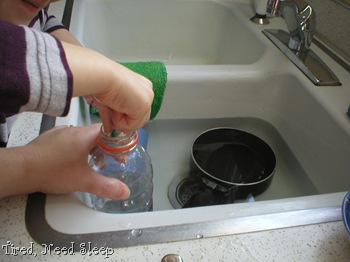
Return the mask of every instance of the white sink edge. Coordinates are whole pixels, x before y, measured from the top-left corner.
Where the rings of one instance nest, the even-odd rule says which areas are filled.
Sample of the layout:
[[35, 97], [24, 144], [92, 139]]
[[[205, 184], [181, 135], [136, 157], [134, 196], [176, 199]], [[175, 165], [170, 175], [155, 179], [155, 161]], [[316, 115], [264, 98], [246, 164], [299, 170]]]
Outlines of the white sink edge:
[[[53, 229], [61, 233], [68, 234], [81, 234], [106, 232], [169, 226], [195, 223], [215, 221], [223, 219], [235, 219], [243, 217], [259, 216], [267, 214], [274, 214], [294, 211], [327, 208], [339, 208], [346, 192], [339, 192], [337, 193], [325, 194], [301, 197], [255, 202], [247, 204], [242, 203], [186, 209], [169, 210], [130, 214], [108, 214], [99, 212], [91, 209], [80, 203], [77, 204], [78, 199], [73, 195], [58, 196], [56, 195], [48, 195], [45, 210], [47, 222]], [[81, 223], [82, 213], [84, 218], [84, 223]], [[96, 221], [104, 221], [97, 225]], [[77, 212], [80, 216], [74, 216]]]

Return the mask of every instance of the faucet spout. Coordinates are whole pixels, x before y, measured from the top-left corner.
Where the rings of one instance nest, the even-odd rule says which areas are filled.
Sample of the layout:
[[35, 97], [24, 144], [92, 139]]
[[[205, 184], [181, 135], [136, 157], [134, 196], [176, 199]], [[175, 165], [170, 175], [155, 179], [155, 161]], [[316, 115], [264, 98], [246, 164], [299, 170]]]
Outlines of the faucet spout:
[[315, 29], [316, 23], [316, 17], [315, 13], [313, 9], [309, 4], [302, 0], [268, 0], [267, 5], [267, 13], [273, 16], [281, 16], [285, 20], [290, 36], [288, 46], [291, 49], [300, 52], [308, 51], [311, 45]]
[[266, 12], [272, 16], [281, 16], [284, 20], [288, 28], [288, 33], [280, 29], [266, 29], [262, 31], [304, 74], [316, 85], [341, 85], [339, 80], [332, 71], [317, 55], [314, 51], [310, 48], [315, 30], [316, 22], [316, 16], [312, 7], [303, 0], [267, 0], [267, 7]]

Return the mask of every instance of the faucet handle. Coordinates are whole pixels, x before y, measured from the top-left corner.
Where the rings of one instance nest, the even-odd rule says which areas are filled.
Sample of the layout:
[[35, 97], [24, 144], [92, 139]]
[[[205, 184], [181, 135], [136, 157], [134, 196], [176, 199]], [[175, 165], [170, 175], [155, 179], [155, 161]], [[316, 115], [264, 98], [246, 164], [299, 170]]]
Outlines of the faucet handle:
[[316, 22], [315, 13], [312, 7], [308, 3], [303, 0], [267, 0], [267, 11], [269, 15], [276, 16], [281, 16], [285, 20], [290, 36], [288, 47], [293, 50], [300, 51], [308, 51], [311, 45], [313, 36], [315, 30]]

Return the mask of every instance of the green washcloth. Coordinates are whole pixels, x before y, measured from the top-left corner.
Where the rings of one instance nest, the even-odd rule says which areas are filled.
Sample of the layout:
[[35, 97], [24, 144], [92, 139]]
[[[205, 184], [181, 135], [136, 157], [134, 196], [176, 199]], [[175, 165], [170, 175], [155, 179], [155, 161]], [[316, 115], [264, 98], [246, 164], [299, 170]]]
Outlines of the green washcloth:
[[[147, 78], [151, 81], [153, 85], [154, 97], [151, 108], [151, 113], [150, 120], [154, 119], [158, 113], [161, 107], [162, 103], [167, 81], [167, 72], [164, 63], [156, 61], [148, 61], [146, 62], [119, 62], [124, 66], [137, 73]], [[94, 114], [98, 114], [98, 110], [92, 106], [90, 106], [90, 113]]]

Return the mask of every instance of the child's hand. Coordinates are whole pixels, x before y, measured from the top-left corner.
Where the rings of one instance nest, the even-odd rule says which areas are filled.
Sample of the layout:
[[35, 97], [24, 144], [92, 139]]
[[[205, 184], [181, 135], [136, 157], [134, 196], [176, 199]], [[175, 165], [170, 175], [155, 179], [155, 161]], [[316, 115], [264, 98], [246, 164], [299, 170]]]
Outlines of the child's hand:
[[[149, 119], [154, 95], [153, 91], [152, 82], [146, 78], [134, 72], [112, 60], [92, 50], [62, 42], [65, 50], [69, 66], [72, 71], [74, 80], [73, 93], [74, 96], [85, 96], [88, 102], [92, 103], [99, 111], [106, 132], [108, 132], [113, 128], [125, 132], [134, 131], [144, 126]], [[82, 57], [84, 58], [82, 63]]]
[[90, 168], [87, 161], [89, 152], [96, 144], [96, 138], [99, 134], [100, 124], [84, 127], [68, 127], [64, 126], [56, 127], [44, 133], [24, 147], [26, 153], [24, 157], [27, 169], [27, 186], [35, 191], [47, 193], [60, 194], [71, 193], [76, 191], [89, 192], [99, 196], [114, 199], [123, 199], [128, 197], [130, 192], [127, 186], [118, 180], [113, 178], [103, 176], [97, 173]]
[[151, 107], [154, 94], [153, 95], [152, 83], [146, 78], [127, 69], [121, 67], [119, 71], [120, 77], [117, 84], [114, 87], [113, 85], [105, 92], [91, 96], [86, 97], [87, 101], [99, 110], [101, 120], [104, 126], [104, 129], [108, 134], [113, 128], [124, 132], [133, 131], [143, 127], [143, 125], [150, 119]]

